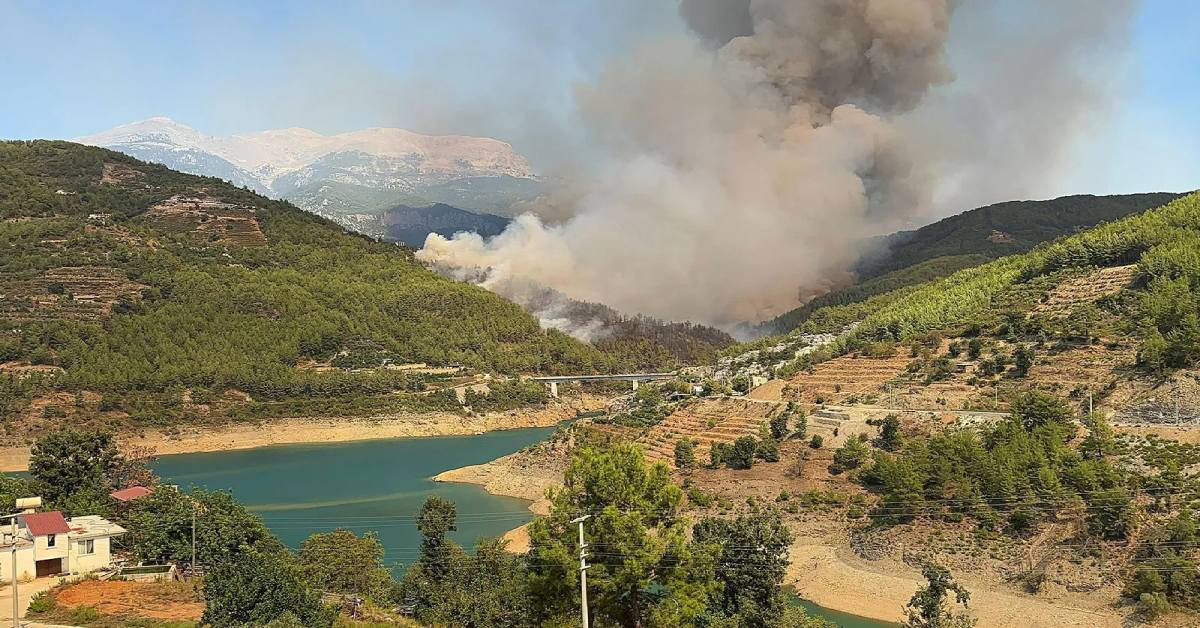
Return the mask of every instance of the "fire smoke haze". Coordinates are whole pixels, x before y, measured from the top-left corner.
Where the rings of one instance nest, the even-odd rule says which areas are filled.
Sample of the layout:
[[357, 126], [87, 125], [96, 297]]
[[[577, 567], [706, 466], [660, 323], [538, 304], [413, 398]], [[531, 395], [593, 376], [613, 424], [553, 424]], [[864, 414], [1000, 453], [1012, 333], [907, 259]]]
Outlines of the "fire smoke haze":
[[[549, 224], [528, 213], [490, 242], [469, 234], [447, 239], [432, 234], [418, 257], [461, 277], [474, 277], [502, 294], [532, 283], [624, 311], [728, 327], [773, 316], [845, 279], [864, 239], [933, 215], [964, 210], [985, 202], [1037, 195], [1049, 183], [1075, 137], [1103, 114], [1107, 76], [1116, 71], [1134, 0], [1006, 1], [1003, 16], [985, 1], [919, 0], [683, 0], [678, 11], [693, 36], [664, 35], [642, 42], [574, 92], [580, 136], [603, 158], [568, 172], [550, 199], [561, 219]], [[963, 56], [950, 58], [948, 45], [958, 27], [972, 38], [952, 48]]]
[[1105, 94], [1103, 83], [1091, 80], [1083, 63], [1120, 40], [1119, 26], [1130, 14], [1132, 2], [1030, 4], [997, 25], [978, 19], [962, 19], [979, 42], [966, 55], [968, 91], [932, 92], [956, 81], [946, 49], [957, 3], [946, 0], [818, 0], [813, 2], [684, 0], [678, 11], [696, 37], [672, 37], [646, 42], [576, 91], [578, 118], [587, 138], [610, 156], [589, 172], [572, 174], [560, 196], [570, 204], [570, 217], [551, 226], [528, 214], [490, 242], [469, 234], [449, 240], [431, 235], [419, 257], [444, 268], [484, 272], [483, 284], [502, 292], [527, 283], [548, 286], [573, 297], [669, 319], [691, 319], [726, 327], [775, 315], [844, 279], [862, 240], [939, 211], [934, 202], [966, 209], [975, 203], [1036, 193]]

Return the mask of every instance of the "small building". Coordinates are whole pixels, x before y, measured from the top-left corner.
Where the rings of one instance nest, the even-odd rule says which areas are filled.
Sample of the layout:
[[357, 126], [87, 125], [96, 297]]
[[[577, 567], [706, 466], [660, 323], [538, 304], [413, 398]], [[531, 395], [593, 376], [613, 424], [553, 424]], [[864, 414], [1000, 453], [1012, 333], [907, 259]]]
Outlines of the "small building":
[[111, 492], [110, 495], [113, 499], [123, 503], [132, 501], [148, 495], [152, 493], [153, 489], [141, 486], [133, 486], [126, 488]]
[[[60, 511], [29, 512], [16, 515], [15, 537], [10, 526], [0, 532], [0, 554], [15, 552], [17, 577], [22, 580], [66, 574], [84, 574], [108, 567], [111, 563], [111, 538], [126, 533], [124, 528], [101, 517], [94, 515], [65, 519]], [[0, 582], [12, 579], [12, 559], [0, 560]]]

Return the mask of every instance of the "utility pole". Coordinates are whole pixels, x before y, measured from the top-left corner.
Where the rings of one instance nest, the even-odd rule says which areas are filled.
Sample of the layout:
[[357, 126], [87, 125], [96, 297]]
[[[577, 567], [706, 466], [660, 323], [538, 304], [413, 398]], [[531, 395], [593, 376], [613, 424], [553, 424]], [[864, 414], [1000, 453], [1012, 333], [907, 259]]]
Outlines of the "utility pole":
[[571, 523], [577, 523], [579, 528], [579, 547], [581, 598], [581, 612], [582, 628], [588, 628], [589, 624], [587, 594], [586, 575], [586, 571], [589, 567], [586, 562], [586, 544], [584, 538], [584, 523], [591, 515], [583, 515], [571, 521]]
[[191, 528], [192, 538], [191, 572], [191, 578], [196, 579], [196, 551], [197, 547], [196, 538], [196, 513], [197, 505], [193, 500], [192, 524]]
[[12, 590], [12, 598], [13, 628], [20, 628], [17, 565], [17, 522], [16, 515], [11, 516], [11, 540], [12, 546], [11, 558], [12, 578], [11, 582]]

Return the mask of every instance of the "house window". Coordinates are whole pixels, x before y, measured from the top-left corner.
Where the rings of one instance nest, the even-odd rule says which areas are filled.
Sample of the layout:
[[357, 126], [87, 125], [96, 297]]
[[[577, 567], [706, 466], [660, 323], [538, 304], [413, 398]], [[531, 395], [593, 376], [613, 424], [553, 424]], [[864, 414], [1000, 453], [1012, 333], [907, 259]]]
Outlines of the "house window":
[[93, 554], [95, 550], [94, 545], [94, 539], [88, 539], [79, 542], [78, 546], [79, 548], [78, 553], [81, 555], [88, 555]]
[[56, 541], [56, 534], [52, 534], [47, 536], [47, 547], [55, 547]]

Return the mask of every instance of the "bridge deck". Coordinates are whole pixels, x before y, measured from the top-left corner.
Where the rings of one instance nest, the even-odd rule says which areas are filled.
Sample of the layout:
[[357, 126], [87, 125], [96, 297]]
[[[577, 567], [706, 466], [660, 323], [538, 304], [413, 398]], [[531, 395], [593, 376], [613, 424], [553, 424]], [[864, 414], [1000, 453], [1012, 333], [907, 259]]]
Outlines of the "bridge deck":
[[671, 379], [677, 376], [673, 373], [643, 373], [641, 374], [586, 375], [564, 376], [548, 376], [530, 377], [529, 380], [546, 383], [559, 383], [575, 381], [644, 381]]

